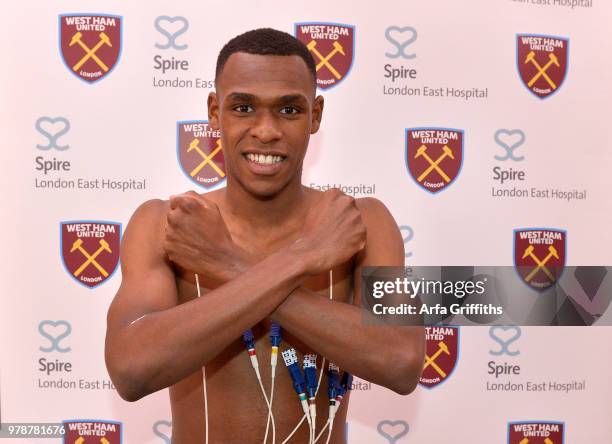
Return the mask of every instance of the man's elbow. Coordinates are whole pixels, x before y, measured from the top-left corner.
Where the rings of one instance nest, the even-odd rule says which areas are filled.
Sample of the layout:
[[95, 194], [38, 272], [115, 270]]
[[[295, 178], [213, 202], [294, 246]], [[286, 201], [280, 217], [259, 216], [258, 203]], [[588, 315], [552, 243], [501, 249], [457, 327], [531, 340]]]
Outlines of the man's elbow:
[[424, 361], [424, 352], [418, 346], [418, 350], [408, 350], [401, 353], [394, 360], [396, 364], [392, 368], [393, 380], [389, 388], [400, 395], [409, 395], [416, 389], [422, 372]]
[[140, 373], [135, 365], [128, 359], [123, 359], [112, 357], [107, 354], [105, 358], [107, 370], [111, 380], [115, 387], [117, 392], [122, 399], [129, 402], [134, 402], [139, 400], [149, 394], [142, 382], [146, 380]]
[[116, 381], [111, 378], [116, 388], [117, 392], [122, 399], [129, 402], [134, 402], [139, 400], [148, 394], [139, 387], [126, 381], [117, 380]]
[[398, 365], [392, 388], [391, 389], [399, 395], [409, 395], [415, 390], [418, 384], [421, 373], [422, 363], [415, 358], [409, 360], [401, 365]]

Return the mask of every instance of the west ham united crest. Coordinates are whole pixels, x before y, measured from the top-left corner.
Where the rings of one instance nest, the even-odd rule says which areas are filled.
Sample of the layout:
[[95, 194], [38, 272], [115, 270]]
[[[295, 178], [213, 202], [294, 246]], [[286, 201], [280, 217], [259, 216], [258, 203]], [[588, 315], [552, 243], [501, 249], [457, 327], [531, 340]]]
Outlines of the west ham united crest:
[[564, 422], [552, 422], [544, 421], [540, 422], [532, 421], [525, 422], [513, 422], [509, 423], [508, 438], [508, 444], [564, 444]]
[[295, 36], [308, 47], [316, 63], [317, 79], [317, 85], [320, 89], [325, 90], [335, 86], [342, 82], [348, 75], [352, 66], [354, 55], [355, 33], [355, 27], [351, 25], [331, 23], [309, 22], [309, 23], [295, 23]]
[[566, 252], [566, 231], [557, 229], [541, 228], [514, 229], [514, 259], [515, 267], [522, 281], [535, 290], [544, 291], [555, 284], [563, 272], [565, 264]]
[[406, 162], [409, 174], [417, 183], [420, 187], [432, 193], [437, 193], [448, 187], [457, 177], [461, 169], [463, 157], [464, 135], [463, 130], [440, 128], [407, 128], [406, 133]]
[[90, 420], [64, 420], [63, 424], [65, 431], [63, 444], [122, 444], [122, 423], [114, 421]]
[[63, 262], [68, 273], [79, 283], [89, 288], [96, 287], [110, 278], [116, 269], [120, 255], [121, 224], [116, 222], [82, 220], [84, 221], [69, 221], [60, 223], [61, 253]]
[[69, 71], [81, 79], [89, 83], [93, 83], [107, 76], [117, 64], [120, 56], [122, 44], [122, 20], [121, 16], [98, 14], [67, 14], [59, 16], [59, 36], [61, 56]]
[[211, 129], [206, 121], [183, 121], [177, 123], [177, 152], [179, 164], [187, 176], [195, 183], [205, 188], [210, 188], [222, 182], [226, 176], [225, 162], [220, 135], [220, 131]]
[[568, 62], [569, 39], [555, 36], [521, 34], [517, 36], [517, 58], [518, 70], [522, 81], [529, 91], [541, 99], [546, 98], [553, 94], [560, 88], [566, 77]]
[[458, 359], [459, 349], [459, 327], [429, 327], [425, 327], [426, 341], [426, 353], [424, 366], [419, 382], [421, 386], [430, 389], [446, 381], [455, 368]]

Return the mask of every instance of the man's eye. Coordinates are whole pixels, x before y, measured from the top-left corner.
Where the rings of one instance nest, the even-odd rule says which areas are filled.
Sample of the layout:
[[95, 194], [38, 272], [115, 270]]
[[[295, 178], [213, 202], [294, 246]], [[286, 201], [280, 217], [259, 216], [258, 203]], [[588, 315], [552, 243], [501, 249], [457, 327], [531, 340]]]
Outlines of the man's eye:
[[251, 112], [253, 111], [253, 107], [251, 105], [241, 104], [243, 105], [238, 105], [233, 108], [235, 110], [242, 113], [246, 113]]
[[299, 113], [299, 110], [296, 108], [292, 106], [285, 106], [280, 109], [280, 112], [283, 114], [295, 114]]

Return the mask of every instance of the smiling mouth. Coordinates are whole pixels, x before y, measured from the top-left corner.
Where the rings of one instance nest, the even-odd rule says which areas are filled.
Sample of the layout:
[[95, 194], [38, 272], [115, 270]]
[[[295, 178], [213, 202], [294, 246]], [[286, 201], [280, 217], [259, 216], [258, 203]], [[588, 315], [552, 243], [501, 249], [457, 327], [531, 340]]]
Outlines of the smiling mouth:
[[285, 157], [277, 155], [273, 155], [269, 154], [268, 155], [248, 153], [243, 156], [249, 161], [259, 165], [274, 165], [283, 162], [285, 159]]

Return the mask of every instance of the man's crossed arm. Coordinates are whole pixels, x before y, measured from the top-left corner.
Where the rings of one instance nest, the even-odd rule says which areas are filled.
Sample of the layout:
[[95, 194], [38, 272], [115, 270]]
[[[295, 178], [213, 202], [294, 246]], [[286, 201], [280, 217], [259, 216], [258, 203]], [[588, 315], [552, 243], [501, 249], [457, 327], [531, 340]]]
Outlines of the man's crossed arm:
[[[358, 203], [336, 190], [325, 192], [306, 218], [301, 235], [296, 242], [256, 263], [234, 244], [215, 204], [193, 193], [172, 197], [169, 208], [162, 201], [151, 201], [138, 208], [128, 226], [122, 244], [122, 284], [107, 314], [106, 361], [110, 375], [123, 399], [135, 400], [180, 381], [210, 361], [247, 329], [269, 316], [301, 341], [344, 369], [360, 377], [403, 394], [410, 393], [415, 387], [423, 365], [424, 349], [423, 328], [416, 327], [366, 326], [361, 321], [359, 269], [368, 265], [403, 265], [403, 243], [395, 222], [384, 206], [371, 198]], [[323, 273], [356, 256], [354, 305], [331, 301], [302, 287], [307, 277]], [[179, 305], [172, 262], [223, 284], [202, 297]]]

